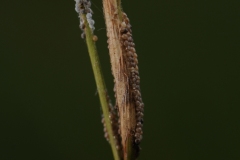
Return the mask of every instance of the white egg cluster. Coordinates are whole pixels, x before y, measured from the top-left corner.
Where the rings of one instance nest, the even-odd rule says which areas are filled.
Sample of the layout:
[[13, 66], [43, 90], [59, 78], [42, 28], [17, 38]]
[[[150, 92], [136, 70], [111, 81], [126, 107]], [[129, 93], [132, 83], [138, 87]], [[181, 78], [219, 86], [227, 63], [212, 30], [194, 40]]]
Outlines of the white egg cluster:
[[95, 22], [92, 18], [92, 13], [87, 13], [86, 16], [90, 29], [91, 27], [92, 33], [95, 29], [94, 25], [95, 23]]
[[84, 32], [85, 27], [85, 23], [83, 17], [82, 19], [82, 14], [85, 14], [87, 19], [88, 24], [92, 32], [93, 33], [95, 29], [94, 25], [95, 21], [92, 19], [92, 15], [93, 13], [91, 9], [91, 1], [89, 0], [75, 0], [76, 4], [75, 5], [75, 11], [79, 14], [80, 22], [80, 26], [79, 26], [80, 28], [83, 32], [81, 36], [83, 38], [85, 38], [85, 30]]

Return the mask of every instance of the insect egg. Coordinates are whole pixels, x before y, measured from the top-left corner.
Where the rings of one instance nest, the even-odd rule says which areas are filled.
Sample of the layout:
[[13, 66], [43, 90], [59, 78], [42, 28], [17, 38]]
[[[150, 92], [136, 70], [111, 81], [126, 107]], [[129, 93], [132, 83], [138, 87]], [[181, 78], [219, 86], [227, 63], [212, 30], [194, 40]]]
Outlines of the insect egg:
[[130, 29], [133, 27], [129, 24], [127, 24], [127, 28]]
[[104, 134], [104, 136], [108, 142], [109, 139], [108, 138], [108, 133], [107, 132]]
[[121, 28], [120, 32], [126, 34], [128, 31], [126, 28]]
[[135, 136], [136, 138], [140, 138], [141, 135], [139, 133], [135, 133]]
[[[136, 94], [134, 95], [141, 95], [139, 91], [136, 90], [134, 93]], [[136, 77], [136, 79], [137, 79], [137, 78]]]
[[140, 144], [140, 140], [137, 138], [136, 137], [135, 142], [138, 146]]
[[107, 130], [105, 126], [104, 128], [104, 132], [107, 132]]
[[91, 8], [87, 8], [85, 9], [86, 13], [90, 13], [93, 14], [93, 10], [92, 12]]
[[139, 75], [138, 74], [140, 73], [136, 70], [135, 69], [135, 74]]
[[101, 121], [103, 124], [105, 123], [104, 116]]
[[[135, 99], [137, 101], [141, 101], [141, 100], [140, 96], [136, 96]], [[139, 106], [137, 106], [141, 108], [143, 107]]]
[[86, 5], [88, 5], [86, 7], [90, 8], [91, 6], [91, 1], [88, 1]]
[[109, 115], [109, 119], [112, 120], [113, 120], [114, 116], [110, 111]]
[[121, 37], [123, 38], [121, 39], [128, 39], [128, 38], [127, 34], [123, 34]]
[[93, 41], [95, 42], [99, 39], [98, 38], [95, 34], [93, 37]]
[[135, 71], [134, 67], [131, 67], [130, 69], [133, 74]]
[[139, 105], [136, 109], [137, 112], [141, 112], [142, 109]]
[[91, 19], [92, 18], [92, 14], [91, 13], [87, 13], [86, 16], [87, 19]]
[[134, 54], [130, 51], [128, 51], [127, 54], [127, 56], [132, 56]]
[[133, 89], [136, 87], [136, 84], [133, 83], [132, 85]]
[[134, 82], [136, 81], [136, 78], [134, 78], [130, 79]]
[[136, 80], [136, 84], [140, 85], [138, 84], [140, 84], [140, 80]]
[[129, 36], [128, 39], [129, 42], [132, 42], [133, 40], [131, 36]]
[[136, 126], [139, 127], [143, 127], [143, 126], [139, 121]]
[[122, 22], [121, 25], [122, 28], [125, 28], [127, 26], [125, 22]]
[[142, 131], [142, 128], [140, 127], [139, 127], [135, 130], [139, 133], [143, 132]]
[[142, 117], [138, 117], [136, 118], [138, 122], [142, 122]]
[[136, 101], [136, 106], [140, 106], [142, 104], [138, 101]]
[[136, 53], [133, 54], [133, 55], [136, 59], [138, 57]]
[[129, 23], [129, 18], [126, 17], [125, 20], [126, 23]]
[[131, 62], [131, 66], [134, 67], [136, 66], [136, 63], [135, 62]]
[[119, 150], [120, 150], [120, 146], [118, 145], [116, 145], [116, 149]]
[[138, 85], [136, 85], [136, 89], [138, 89], [139, 91], [140, 87], [139, 85]]
[[125, 13], [123, 13], [123, 18], [126, 18], [127, 16], [127, 14]]
[[143, 113], [142, 112], [138, 112], [137, 115], [137, 116], [142, 118], [143, 117]]
[[129, 58], [128, 56], [128, 60], [132, 62], [134, 61], [133, 57], [131, 55]]
[[79, 25], [80, 29], [84, 30], [85, 28], [85, 24], [81, 22], [80, 23], [80, 27]]
[[128, 46], [127, 45], [126, 50], [130, 50], [131, 48], [132, 47]]
[[81, 38], [84, 39], [85, 39], [86, 36], [84, 32], [81, 34]]
[[138, 63], [138, 62], [137, 58], [134, 57], [134, 60], [137, 65]]
[[128, 37], [129, 36], [131, 36], [133, 35], [129, 32], [127, 32]]
[[124, 46], [128, 47], [127, 46], [129, 45], [128, 41], [124, 41]]
[[131, 50], [134, 54], [136, 51], [134, 47], [131, 47]]

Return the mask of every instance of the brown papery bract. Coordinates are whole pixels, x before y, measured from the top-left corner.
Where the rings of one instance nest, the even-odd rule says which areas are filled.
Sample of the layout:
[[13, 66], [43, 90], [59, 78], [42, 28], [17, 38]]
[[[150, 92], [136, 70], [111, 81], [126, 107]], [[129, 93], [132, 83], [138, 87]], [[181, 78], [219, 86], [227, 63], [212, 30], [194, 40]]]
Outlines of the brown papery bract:
[[107, 29], [108, 45], [113, 76], [114, 76], [115, 87], [114, 87], [116, 102], [118, 108], [119, 114], [119, 120], [120, 124], [119, 128], [119, 132], [117, 132], [121, 134], [121, 141], [123, 152], [123, 156], [124, 160], [134, 159], [138, 156], [140, 149], [139, 145], [141, 141], [142, 137], [143, 117], [144, 103], [143, 105], [140, 89], [140, 80], [138, 68], [138, 63], [137, 56], [135, 48], [135, 44], [133, 43], [132, 32], [129, 18], [128, 18], [126, 13], [121, 12], [118, 7], [116, 1], [112, 0], [103, 0], [103, 5], [106, 25]]

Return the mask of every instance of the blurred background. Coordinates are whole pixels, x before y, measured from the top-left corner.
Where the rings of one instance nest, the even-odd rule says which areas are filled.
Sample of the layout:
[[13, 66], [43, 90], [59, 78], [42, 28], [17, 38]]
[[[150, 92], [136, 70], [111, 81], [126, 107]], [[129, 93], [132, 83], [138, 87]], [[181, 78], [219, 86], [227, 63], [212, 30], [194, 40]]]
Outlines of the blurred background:
[[[141, 146], [140, 160], [240, 160], [240, 137], [239, 121], [240, 93], [239, 84], [240, 78], [239, 51], [239, 9], [233, 1], [156, 1], [122, 0], [124, 10], [129, 16], [133, 29], [133, 36], [139, 58], [142, 94], [145, 105], [144, 137]], [[0, 160], [76, 160], [81, 159], [100, 160], [113, 159], [110, 147], [103, 135], [103, 127], [101, 123], [101, 111], [91, 66], [85, 42], [80, 36], [79, 21], [78, 16], [74, 9], [75, 1], [0, 1], [0, 149]], [[95, 33], [99, 38], [97, 46], [104, 74], [108, 89], [113, 100], [113, 78], [111, 73], [106, 40], [105, 25], [101, 0], [92, 0], [93, 17], [96, 23]]]

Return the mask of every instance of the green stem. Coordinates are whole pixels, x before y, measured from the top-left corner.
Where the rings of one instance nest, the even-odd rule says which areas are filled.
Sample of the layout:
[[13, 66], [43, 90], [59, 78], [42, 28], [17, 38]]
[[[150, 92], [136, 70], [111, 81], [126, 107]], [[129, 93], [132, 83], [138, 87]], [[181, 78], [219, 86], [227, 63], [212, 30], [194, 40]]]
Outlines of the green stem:
[[113, 155], [115, 160], [120, 160], [116, 146], [116, 144], [113, 136], [113, 132], [109, 116], [108, 102], [106, 92], [106, 88], [103, 76], [100, 65], [100, 63], [96, 47], [95, 43], [93, 40], [93, 34], [87, 22], [86, 15], [82, 14], [81, 16], [83, 19], [85, 23], [86, 29], [85, 27], [86, 41], [90, 58], [93, 70], [99, 96], [102, 109], [106, 125], [108, 136], [109, 134], [109, 142], [112, 149]]

